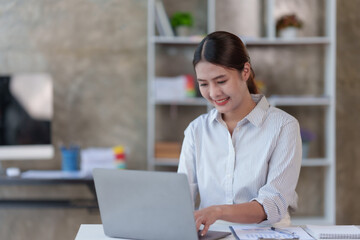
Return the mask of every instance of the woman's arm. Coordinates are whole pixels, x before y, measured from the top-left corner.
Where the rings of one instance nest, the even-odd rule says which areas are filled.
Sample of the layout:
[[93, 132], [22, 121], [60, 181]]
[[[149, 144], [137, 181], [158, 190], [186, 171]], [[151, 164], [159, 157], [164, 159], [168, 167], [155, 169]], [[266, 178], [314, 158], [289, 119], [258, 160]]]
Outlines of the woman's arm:
[[259, 223], [263, 221], [267, 218], [265, 211], [261, 204], [256, 201], [251, 201], [251, 202], [239, 204], [231, 205], [216, 205], [212, 206], [199, 210], [194, 213], [197, 230], [199, 230], [200, 226], [205, 225], [201, 233], [202, 236], [206, 234], [210, 226], [217, 220], [223, 220], [231, 222], [244, 223]]
[[185, 137], [183, 142], [180, 156], [178, 169], [177, 173], [183, 173], [187, 175], [188, 180], [190, 188], [190, 189], [194, 207], [195, 205], [196, 197], [198, 193], [198, 187], [197, 183], [196, 170], [195, 147], [194, 136], [193, 131], [191, 123], [187, 128], [184, 133]]
[[297, 195], [295, 191], [299, 176], [302, 158], [300, 130], [299, 125], [297, 121], [292, 121], [282, 126], [276, 145], [276, 146], [270, 158], [266, 183], [264, 186], [259, 189], [257, 197], [253, 199], [262, 205], [267, 215], [267, 223], [275, 223], [280, 221], [286, 214], [290, 205], [295, 208], [297, 204]]

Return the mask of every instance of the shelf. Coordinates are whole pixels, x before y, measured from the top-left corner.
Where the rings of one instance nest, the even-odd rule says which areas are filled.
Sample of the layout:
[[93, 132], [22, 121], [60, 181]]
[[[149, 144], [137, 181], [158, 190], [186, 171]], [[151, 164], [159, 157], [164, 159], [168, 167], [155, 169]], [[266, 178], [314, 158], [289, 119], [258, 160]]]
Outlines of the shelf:
[[328, 97], [323, 97], [303, 96], [270, 96], [268, 99], [269, 103], [274, 106], [329, 106], [330, 104], [330, 98]]
[[263, 45], [264, 46], [268, 46], [273, 45], [271, 46], [278, 45], [326, 45], [330, 43], [330, 39], [327, 37], [301, 37], [292, 39], [274, 38], [249, 38], [243, 37], [245, 38], [241, 38], [247, 46], [259, 46]]
[[332, 163], [328, 160], [324, 158], [325, 159], [320, 159], [321, 158], [317, 159], [303, 159], [302, 162], [302, 167], [313, 167], [330, 166], [331, 164]]
[[[302, 162], [302, 167], [317, 167], [330, 166], [331, 164], [328, 160], [324, 159], [303, 159]], [[158, 166], [178, 166], [179, 159], [177, 158], [156, 158], [155, 161], [155, 165]]]
[[[326, 97], [320, 97], [298, 96], [270, 96], [268, 99], [269, 103], [274, 106], [329, 106], [330, 104], [330, 98]], [[205, 99], [201, 97], [196, 97], [198, 98], [187, 98], [175, 100], [155, 100], [155, 104], [160, 105], [182, 105], [201, 106], [205, 106], [209, 105], [209, 104], [206, 99]]]
[[199, 97], [197, 98], [188, 98], [176, 100], [155, 100], [155, 103], [158, 105], [182, 105], [199, 106], [207, 106], [208, 104], [207, 100], [203, 98]]
[[154, 160], [156, 166], [172, 166], [177, 167], [179, 162], [179, 159], [177, 158], [155, 158], [155, 162]]
[[37, 197], [35, 198], [30, 197], [20, 198], [8, 198], [0, 197], [0, 208], [18, 208], [22, 207], [26, 208], [30, 207], [31, 208], [78, 208], [97, 209], [98, 207], [93, 177], [75, 177], [76, 173], [74, 176], [66, 178], [60, 178], [54, 177], [42, 178], [40, 177], [34, 178], [14, 177], [0, 176], [0, 186], [28, 187], [37, 186], [52, 187], [56, 186], [65, 185], [85, 185], [90, 190], [92, 197], [88, 199], [86, 198], [82, 199], [62, 198]]
[[[318, 193], [323, 195], [324, 214], [321, 216], [295, 217], [291, 218], [295, 224], [335, 224], [336, 211], [336, 174], [335, 170], [336, 160], [335, 148], [336, 144], [335, 134], [336, 130], [336, 50], [336, 0], [324, 0], [323, 9], [319, 8], [319, 12], [324, 13], [323, 32], [321, 37], [314, 32], [312, 37], [299, 37], [288, 39], [276, 37], [276, 27], [275, 10], [279, 8], [275, 0], [264, 2], [264, 37], [258, 37], [240, 36], [246, 46], [252, 50], [266, 50], [271, 49], [271, 54], [276, 50], [286, 51], [294, 49], [299, 52], [302, 48], [310, 48], [320, 52], [324, 60], [309, 67], [314, 68], [321, 67], [323, 80], [322, 92], [317, 95], [310, 95], [306, 90], [299, 92], [299, 95], [275, 95], [267, 97], [270, 105], [288, 110], [284, 107], [293, 107], [300, 111], [305, 111], [310, 108], [320, 108], [325, 111], [324, 128], [324, 157], [302, 159], [301, 166], [305, 168], [323, 168], [324, 172], [324, 189]], [[168, 62], [172, 66], [161, 74], [170, 75], [189, 71], [184, 69], [191, 68], [190, 54], [186, 55], [201, 42], [204, 36], [176, 37], [156, 36], [156, 24], [153, 12], [155, 0], [149, 0], [148, 29], [148, 93], [148, 142], [148, 170], [164, 167], [174, 168], [178, 166], [179, 159], [172, 155], [164, 155], [160, 158], [155, 155], [155, 148], [157, 136], [156, 125], [156, 117], [161, 116], [157, 111], [160, 106], [170, 106], [170, 111], [176, 110], [176, 106], [184, 106], [195, 107], [198, 111], [202, 106], [207, 107], [208, 112], [212, 107], [204, 98], [189, 98], [179, 99], [169, 100], [160, 100], [155, 98], [155, 92], [153, 88], [156, 77], [160, 72], [157, 67], [157, 54], [167, 54], [166, 50], [175, 49], [174, 53], [181, 52], [189, 62], [185, 67], [174, 62]], [[215, 31], [216, 25], [215, 17], [217, 4], [215, 0], [207, 0], [207, 12], [204, 16], [207, 24], [206, 28], [208, 33]], [[295, 76], [289, 81], [301, 81], [301, 76]], [[270, 63], [276, 65], [277, 58]], [[246, 9], [237, 9], [241, 11], [246, 11]], [[175, 53], [172, 57], [177, 57]]]
[[[246, 46], [259, 46], [264, 45], [262, 46], [285, 45], [326, 45], [330, 43], [330, 39], [327, 37], [302, 37], [292, 39], [274, 38], [251, 38], [241, 37]], [[204, 36], [177, 37], [157, 36], [151, 38], [152, 43], [165, 44], [171, 44], [196, 45], [200, 43]]]
[[156, 37], [152, 37], [151, 40], [153, 43], [164, 44], [175, 44], [192, 45], [196, 45], [200, 43], [204, 36], [199, 36], [181, 37], [176, 37], [158, 36], [154, 36]]

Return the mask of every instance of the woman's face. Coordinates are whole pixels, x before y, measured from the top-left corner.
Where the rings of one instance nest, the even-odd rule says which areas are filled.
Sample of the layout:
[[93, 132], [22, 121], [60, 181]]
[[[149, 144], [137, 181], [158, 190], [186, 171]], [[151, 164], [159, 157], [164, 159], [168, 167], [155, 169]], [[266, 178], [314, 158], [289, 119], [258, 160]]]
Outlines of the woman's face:
[[197, 79], [202, 96], [210, 102], [220, 113], [225, 114], [230, 114], [238, 112], [241, 112], [244, 102], [244, 98], [249, 95], [249, 93], [246, 82], [249, 76], [250, 70], [250, 65], [246, 62], [244, 66], [244, 70], [240, 73], [236, 70], [227, 68], [204, 61], [200, 61], [195, 67]]

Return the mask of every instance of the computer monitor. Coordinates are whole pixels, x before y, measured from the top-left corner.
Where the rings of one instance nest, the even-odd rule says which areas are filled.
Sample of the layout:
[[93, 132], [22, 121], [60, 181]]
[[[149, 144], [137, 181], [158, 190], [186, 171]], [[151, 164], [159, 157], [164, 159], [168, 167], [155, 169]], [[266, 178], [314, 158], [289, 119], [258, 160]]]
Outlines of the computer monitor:
[[39, 159], [50, 159], [54, 156], [54, 151], [51, 140], [51, 122], [53, 114], [53, 84], [50, 75], [41, 73], [42, 74], [24, 74], [0, 75], [0, 160], [16, 160]]

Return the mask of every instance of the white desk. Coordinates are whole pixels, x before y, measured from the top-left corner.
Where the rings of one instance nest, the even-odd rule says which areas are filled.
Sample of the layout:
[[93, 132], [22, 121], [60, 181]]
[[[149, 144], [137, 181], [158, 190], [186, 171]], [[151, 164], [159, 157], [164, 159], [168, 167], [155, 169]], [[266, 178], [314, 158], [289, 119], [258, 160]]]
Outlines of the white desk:
[[[112, 238], [108, 237], [104, 234], [102, 224], [82, 224], [79, 230], [75, 239], [76, 240], [105, 240], [114, 239], [119, 240], [119, 238]], [[210, 230], [219, 231], [230, 232], [229, 227], [229, 225], [238, 225], [233, 223], [222, 221], [217, 221], [216, 223], [210, 226]], [[227, 240], [236, 240], [236, 239], [232, 234], [222, 239]]]
[[[76, 237], [75, 240], [105, 240], [114, 239], [119, 240], [119, 238], [113, 238], [107, 237], [104, 233], [102, 224], [82, 224], [80, 227]], [[228, 227], [230, 223], [222, 221], [218, 221], [210, 227], [210, 230], [219, 231], [230, 232], [229, 227]], [[231, 240], [235, 240], [235, 238], [232, 234], [222, 239]]]

